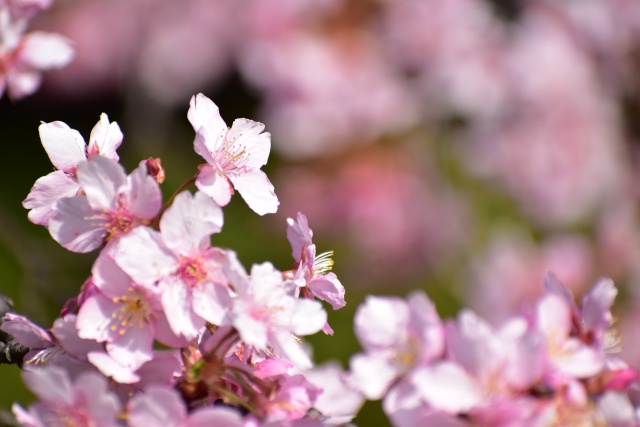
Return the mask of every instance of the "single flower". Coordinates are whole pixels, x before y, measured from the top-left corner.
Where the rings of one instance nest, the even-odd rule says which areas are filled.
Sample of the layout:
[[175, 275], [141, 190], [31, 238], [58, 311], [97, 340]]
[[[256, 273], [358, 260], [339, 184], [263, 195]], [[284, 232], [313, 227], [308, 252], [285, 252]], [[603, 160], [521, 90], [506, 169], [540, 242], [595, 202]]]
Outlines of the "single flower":
[[208, 162], [200, 168], [196, 181], [197, 188], [214, 199], [220, 207], [228, 204], [235, 188], [252, 210], [261, 215], [276, 212], [279, 202], [272, 185], [264, 172], [259, 169], [266, 164], [271, 147], [270, 134], [264, 131], [264, 124], [246, 119], [236, 119], [229, 129], [220, 115], [218, 107], [206, 96], [199, 94], [191, 98], [188, 118], [196, 133], [194, 144], [194, 150]]

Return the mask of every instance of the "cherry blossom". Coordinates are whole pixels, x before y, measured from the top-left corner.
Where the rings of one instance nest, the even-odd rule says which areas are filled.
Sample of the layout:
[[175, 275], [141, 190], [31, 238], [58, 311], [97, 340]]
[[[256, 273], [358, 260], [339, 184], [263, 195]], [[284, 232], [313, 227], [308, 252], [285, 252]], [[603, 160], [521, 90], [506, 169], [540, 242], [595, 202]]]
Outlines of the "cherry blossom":
[[25, 20], [12, 21], [11, 10], [0, 4], [0, 98], [6, 90], [12, 99], [19, 99], [34, 93], [41, 84], [42, 72], [63, 67], [71, 61], [74, 55], [70, 40], [60, 35], [56, 34], [38, 31], [24, 35], [23, 31], [26, 25]]
[[332, 252], [324, 253], [316, 256], [316, 248], [311, 239], [313, 234], [308, 225], [307, 218], [299, 212], [296, 220], [287, 218], [287, 236], [292, 247], [292, 254], [298, 266], [293, 278], [293, 283], [300, 288], [306, 287], [312, 296], [330, 303], [334, 309], [342, 308], [346, 303], [344, 299], [345, 290], [335, 274], [330, 271], [333, 265]]
[[[408, 301], [404, 301], [399, 298], [368, 296], [363, 305], [359, 307], [354, 321], [356, 333], [365, 350], [365, 354], [357, 354], [351, 358], [351, 375], [350, 384], [370, 399], [380, 399], [397, 379], [401, 379], [417, 367], [441, 356], [444, 349], [444, 328], [432, 303], [423, 293], [415, 292], [410, 296]], [[372, 376], [370, 372], [377, 372]]]
[[206, 160], [207, 164], [200, 168], [196, 182], [198, 189], [213, 198], [219, 206], [228, 205], [235, 187], [252, 210], [261, 215], [276, 212], [279, 203], [273, 187], [266, 175], [260, 168], [266, 164], [271, 146], [269, 133], [263, 133], [264, 125], [247, 119], [236, 119], [231, 128], [227, 127], [219, 113], [218, 107], [206, 96], [199, 94], [191, 98], [188, 118], [197, 134], [194, 143], [194, 150]]
[[202, 407], [188, 414], [187, 409], [177, 393], [169, 389], [155, 386], [147, 389], [144, 394], [137, 394], [129, 403], [127, 416], [130, 427], [202, 427], [210, 425], [218, 425], [228, 427], [243, 427], [242, 418], [238, 412], [228, 408], [220, 407]]
[[172, 334], [161, 305], [159, 290], [135, 284], [115, 263], [109, 256], [103, 254], [95, 262], [92, 270], [94, 283], [100, 292], [95, 293], [82, 303], [78, 314], [77, 323], [78, 333], [82, 338], [95, 340], [99, 342], [106, 342], [106, 351], [114, 361], [134, 371], [152, 359], [154, 338], [166, 345], [180, 348], [188, 343]]
[[85, 161], [79, 163], [76, 172], [83, 194], [60, 199], [54, 208], [55, 213], [49, 222], [49, 230], [53, 238], [67, 249], [76, 252], [89, 252], [108, 242], [117, 240], [137, 226], [149, 223], [159, 213], [162, 202], [162, 195], [159, 187], [154, 178], [148, 175], [146, 165], [142, 163], [132, 174], [127, 177], [122, 167], [114, 161], [104, 156], [94, 156]]
[[220, 326], [223, 317], [230, 305], [230, 295], [224, 278], [221, 274], [224, 255], [222, 250], [211, 247], [209, 240], [211, 235], [220, 231], [223, 223], [222, 211], [215, 202], [199, 191], [194, 195], [185, 191], [176, 196], [172, 205], [165, 212], [161, 219], [159, 232], [147, 227], [138, 227], [120, 240], [114, 256], [117, 264], [137, 283], [147, 286], [158, 286], [161, 293], [161, 303], [170, 326], [174, 333], [190, 340], [195, 339], [206, 320]]
[[259, 350], [267, 350], [271, 345], [282, 352], [284, 356], [301, 369], [309, 368], [311, 364], [309, 359], [296, 342], [293, 334], [301, 336], [317, 333], [326, 323], [327, 315], [319, 302], [306, 299], [295, 298], [287, 289], [281, 273], [268, 263], [253, 266], [249, 277], [233, 251], [228, 251], [225, 266], [225, 273], [236, 293], [232, 307], [225, 321], [233, 325], [238, 331], [243, 341]]
[[56, 367], [50, 367], [22, 373], [24, 380], [31, 390], [36, 394], [40, 401], [29, 407], [28, 412], [15, 403], [12, 409], [21, 424], [27, 426], [66, 425], [90, 425], [98, 427], [113, 427], [118, 426], [117, 416], [121, 408], [121, 404], [115, 395], [108, 390], [108, 384], [105, 378], [96, 373], [88, 372], [80, 375], [75, 381], [71, 380], [63, 369]]
[[123, 136], [117, 123], [109, 121], [107, 115], [103, 113], [91, 133], [88, 146], [78, 132], [62, 122], [43, 123], [38, 127], [42, 144], [49, 158], [57, 170], [37, 180], [23, 204], [25, 208], [30, 209], [28, 216], [32, 223], [48, 226], [49, 221], [54, 214], [54, 208], [58, 200], [76, 195], [80, 189], [76, 173], [78, 164], [90, 157], [100, 155], [117, 162], [119, 158], [116, 152], [122, 141]]

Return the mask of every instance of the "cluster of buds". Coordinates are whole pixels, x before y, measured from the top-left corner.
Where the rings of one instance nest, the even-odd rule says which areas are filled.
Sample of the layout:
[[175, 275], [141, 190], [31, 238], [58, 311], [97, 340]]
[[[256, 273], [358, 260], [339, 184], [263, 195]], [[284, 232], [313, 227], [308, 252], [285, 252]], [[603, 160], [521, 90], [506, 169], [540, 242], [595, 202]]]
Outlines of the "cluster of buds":
[[30, 20], [35, 14], [51, 6], [52, 0], [0, 0], [0, 98], [6, 90], [11, 99], [19, 99], [34, 93], [40, 85], [42, 77], [41, 73], [46, 70], [60, 68], [68, 64], [74, 56], [70, 41], [61, 35], [37, 31], [24, 34]]
[[[279, 203], [269, 179], [260, 169], [268, 160], [271, 143], [262, 123], [238, 118], [229, 129], [211, 100], [201, 94], [192, 97], [188, 117], [195, 130], [194, 150], [207, 161], [164, 203], [160, 186], [165, 174], [159, 159], [144, 160], [127, 176], [116, 152], [124, 137], [118, 125], [103, 114], [91, 133], [88, 145], [79, 133], [62, 122], [42, 123], [39, 128], [42, 144], [57, 170], [37, 180], [24, 203], [32, 222], [47, 227], [52, 237], [68, 250], [81, 253], [101, 249], [78, 296], [67, 303], [51, 329], [46, 331], [22, 316], [10, 312], [4, 316], [1, 330], [30, 351], [23, 356], [24, 380], [40, 400], [27, 410], [16, 404], [12, 411], [23, 426], [68, 425], [191, 426], [199, 425], [256, 426], [301, 422], [322, 424], [338, 415], [348, 421], [348, 415], [317, 410], [319, 399], [339, 374], [313, 374], [310, 355], [299, 337], [321, 332], [332, 333], [321, 299], [337, 309], [345, 305], [343, 286], [331, 269], [330, 253], [318, 255], [304, 214], [288, 220], [287, 235], [293, 249], [293, 269], [279, 272], [270, 262], [254, 265], [248, 274], [234, 251], [211, 245], [211, 235], [222, 231], [224, 207], [237, 189], [252, 210], [260, 214], [275, 212]], [[185, 189], [195, 183], [195, 194]]]

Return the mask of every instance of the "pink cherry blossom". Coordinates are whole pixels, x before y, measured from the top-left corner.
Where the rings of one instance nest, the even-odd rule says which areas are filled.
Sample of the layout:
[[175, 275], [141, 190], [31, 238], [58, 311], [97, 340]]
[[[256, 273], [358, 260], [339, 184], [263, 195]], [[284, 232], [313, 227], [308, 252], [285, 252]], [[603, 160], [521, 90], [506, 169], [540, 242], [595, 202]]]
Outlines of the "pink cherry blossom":
[[572, 328], [572, 312], [571, 307], [560, 295], [550, 293], [545, 295], [540, 299], [536, 308], [536, 330], [540, 332], [544, 340], [546, 348], [547, 368], [552, 375], [557, 375], [561, 385], [563, 381], [562, 377], [575, 378], [585, 378], [593, 376], [600, 372], [604, 365], [604, 356], [601, 349], [587, 345], [578, 338], [570, 335]]
[[201, 191], [193, 195], [186, 191], [177, 195], [172, 206], [166, 210], [160, 222], [160, 233], [147, 227], [138, 227], [121, 239], [115, 253], [115, 262], [137, 283], [148, 286], [157, 285], [160, 290], [162, 306], [170, 326], [175, 334], [190, 340], [195, 338], [206, 321], [220, 326], [223, 317], [230, 305], [230, 297], [226, 282], [221, 272], [223, 260], [223, 251], [210, 246], [210, 235], [220, 231], [223, 223], [222, 209]]
[[60, 121], [40, 124], [39, 131], [42, 144], [49, 158], [57, 170], [37, 180], [23, 204], [25, 208], [30, 209], [28, 216], [31, 222], [47, 226], [50, 219], [54, 214], [53, 208], [60, 198], [76, 196], [80, 188], [77, 178], [76, 170], [79, 163], [95, 155], [100, 155], [117, 162], [119, 158], [116, 152], [122, 141], [123, 136], [117, 123], [109, 121], [107, 115], [103, 113], [91, 133], [88, 147], [80, 134], [75, 130]]
[[213, 198], [219, 206], [226, 206], [236, 188], [252, 210], [261, 215], [276, 212], [279, 203], [273, 187], [266, 175], [260, 168], [266, 164], [271, 146], [270, 133], [263, 133], [264, 125], [247, 119], [236, 119], [231, 128], [227, 127], [219, 113], [218, 107], [206, 96], [199, 94], [191, 98], [188, 118], [197, 134], [194, 143], [194, 150], [206, 160], [207, 164], [200, 168], [196, 182], [198, 189]]
[[370, 399], [380, 399], [397, 379], [401, 379], [422, 364], [427, 363], [441, 356], [444, 350], [444, 328], [432, 302], [422, 292], [415, 292], [409, 296], [408, 301], [393, 297], [384, 297], [368, 296], [363, 305], [358, 308], [354, 322], [356, 334], [365, 351], [352, 357], [350, 362], [351, 370], [350, 384]]
[[327, 37], [306, 28], [286, 36], [249, 40], [241, 52], [240, 69], [247, 80], [265, 92], [265, 102], [262, 109], [264, 118], [276, 136], [274, 140], [279, 153], [293, 159], [302, 159], [342, 152], [347, 147], [372, 141], [383, 135], [397, 133], [415, 123], [418, 111], [415, 94], [402, 80], [390, 62], [383, 56], [375, 38], [369, 31], [352, 31], [343, 36]]
[[296, 298], [289, 292], [281, 272], [277, 271], [269, 262], [252, 266], [249, 277], [234, 252], [228, 251], [225, 266], [225, 273], [236, 293], [232, 307], [225, 322], [233, 325], [238, 331], [243, 341], [258, 350], [266, 350], [272, 345], [300, 369], [312, 367], [308, 356], [295, 340], [294, 334], [300, 336], [315, 334], [326, 324], [327, 315], [319, 302], [303, 298]]
[[149, 223], [159, 213], [162, 203], [162, 195], [156, 180], [147, 174], [147, 169], [144, 162], [127, 177], [122, 167], [114, 161], [104, 156], [93, 156], [86, 161], [79, 163], [77, 167], [78, 181], [84, 194], [60, 199], [54, 209], [55, 215], [49, 220], [49, 230], [53, 238], [67, 249], [76, 252], [89, 252], [108, 242], [117, 240], [137, 226]]
[[339, 424], [350, 422], [354, 418], [364, 401], [364, 396], [359, 392], [348, 385], [347, 376], [338, 363], [327, 363], [304, 372], [305, 378], [315, 386], [319, 388], [321, 392], [313, 406], [324, 416], [329, 418], [332, 423]]
[[345, 290], [335, 274], [330, 271], [333, 265], [332, 252], [324, 253], [316, 256], [316, 246], [311, 242], [312, 232], [308, 226], [307, 218], [302, 214], [298, 212], [297, 221], [290, 218], [287, 219], [287, 235], [293, 250], [293, 256], [298, 265], [297, 270], [294, 274], [293, 283], [300, 288], [306, 287], [312, 296], [330, 303], [334, 309], [342, 308], [346, 303], [344, 299]]
[[115, 395], [109, 391], [107, 379], [94, 372], [83, 373], [74, 382], [70, 379], [65, 371], [57, 366], [23, 372], [24, 381], [40, 400], [29, 408], [28, 412], [15, 403], [12, 409], [19, 422], [26, 426], [76, 425], [102, 427], [118, 427], [117, 416], [121, 409], [121, 404]]
[[307, 380], [304, 375], [297, 374], [292, 376], [284, 375], [280, 380], [278, 392], [269, 402], [267, 406], [267, 419], [270, 421], [294, 420], [303, 418], [312, 407], [320, 394], [321, 390]]
[[175, 347], [185, 346], [187, 342], [178, 338], [171, 332], [160, 302], [160, 295], [157, 289], [135, 284], [115, 263], [111, 258], [103, 253], [96, 261], [92, 270], [94, 283], [100, 292], [96, 292], [83, 303], [78, 314], [77, 323], [78, 333], [82, 338], [95, 340], [99, 342], [106, 342], [106, 351], [113, 360], [134, 372], [153, 357], [152, 345], [155, 338], [164, 344]]
[[24, 366], [46, 366], [55, 365], [64, 367], [68, 373], [73, 374], [85, 371], [92, 367], [87, 362], [87, 356], [90, 352], [99, 350], [100, 346], [96, 341], [79, 338], [76, 326], [76, 315], [69, 314], [62, 318], [56, 319], [50, 332], [44, 330], [23, 316], [8, 313], [4, 317], [0, 329], [10, 334], [21, 344], [31, 350], [23, 357]]
[[25, 8], [11, 8], [16, 2], [11, 2], [8, 7], [0, 2], [0, 98], [7, 91], [11, 99], [19, 99], [34, 93], [40, 85], [42, 78], [42, 72], [52, 69], [61, 68], [70, 62], [74, 54], [70, 41], [61, 35], [43, 32], [34, 32], [23, 35], [23, 31], [26, 25], [25, 18], [12, 21], [12, 14], [30, 14], [28, 5], [24, 4]]
[[164, 387], [153, 386], [146, 389], [144, 393], [138, 394], [129, 401], [127, 417], [130, 427], [203, 427], [210, 426], [243, 427], [242, 416], [232, 409], [221, 407], [201, 407], [189, 413], [182, 400], [176, 392]]

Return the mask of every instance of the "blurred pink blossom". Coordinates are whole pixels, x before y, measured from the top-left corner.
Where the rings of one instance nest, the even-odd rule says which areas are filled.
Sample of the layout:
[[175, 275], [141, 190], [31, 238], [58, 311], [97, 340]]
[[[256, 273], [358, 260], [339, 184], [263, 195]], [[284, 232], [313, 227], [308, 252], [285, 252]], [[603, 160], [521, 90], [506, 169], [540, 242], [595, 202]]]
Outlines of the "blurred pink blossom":
[[586, 239], [576, 235], [557, 236], [541, 243], [538, 247], [524, 235], [515, 230], [505, 230], [495, 233], [485, 252], [476, 259], [470, 270], [471, 277], [470, 290], [467, 303], [484, 317], [496, 325], [501, 323], [525, 307], [531, 301], [543, 293], [540, 284], [547, 273], [552, 270], [573, 292], [580, 293], [588, 285], [592, 275], [593, 257], [592, 249]]

